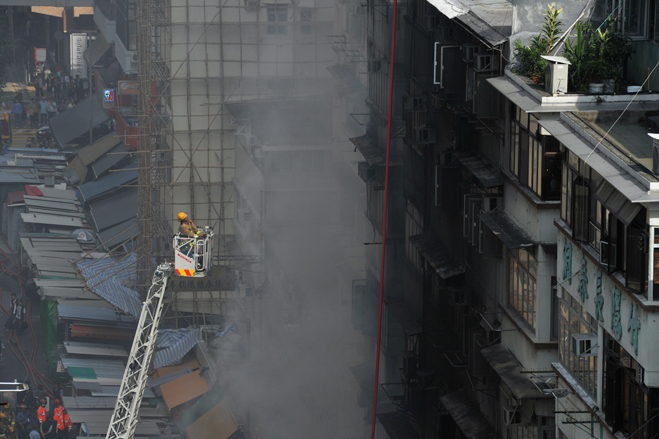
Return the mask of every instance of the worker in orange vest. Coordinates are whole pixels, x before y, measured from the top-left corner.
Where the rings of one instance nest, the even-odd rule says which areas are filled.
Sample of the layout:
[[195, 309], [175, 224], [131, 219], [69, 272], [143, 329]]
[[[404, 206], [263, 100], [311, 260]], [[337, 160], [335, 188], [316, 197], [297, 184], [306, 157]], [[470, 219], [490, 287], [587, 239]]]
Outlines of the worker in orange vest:
[[67, 411], [63, 409], [60, 416], [57, 421], [57, 439], [63, 439], [68, 438], [68, 434], [72, 428], [72, 421], [71, 421]]
[[40, 407], [38, 408], [37, 415], [38, 420], [39, 424], [41, 424], [45, 422], [47, 417], [46, 403], [46, 399], [41, 399], [40, 402]]
[[55, 399], [54, 401], [53, 420], [58, 423], [62, 415], [63, 407], [60, 400], [59, 399]]

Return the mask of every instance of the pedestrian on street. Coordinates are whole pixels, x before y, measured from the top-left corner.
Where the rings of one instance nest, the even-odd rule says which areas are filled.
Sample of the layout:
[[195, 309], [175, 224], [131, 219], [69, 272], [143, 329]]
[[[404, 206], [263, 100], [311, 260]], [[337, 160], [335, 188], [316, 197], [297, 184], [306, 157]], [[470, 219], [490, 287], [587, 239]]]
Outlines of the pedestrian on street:
[[13, 327], [14, 330], [19, 331], [22, 329], [24, 322], [26, 312], [26, 308], [23, 305], [22, 300], [19, 300], [16, 309], [14, 316]]
[[51, 118], [55, 116], [57, 112], [57, 108], [54, 100], [53, 99], [49, 99], [48, 104], [48, 120], [49, 122]]
[[37, 98], [33, 98], [28, 106], [28, 113], [30, 121], [30, 124], [32, 128], [37, 128], [39, 119], [39, 113], [40, 107], [39, 102], [35, 99]]
[[40, 429], [43, 439], [55, 439], [57, 436], [56, 428], [56, 424], [52, 417], [47, 417], [45, 422], [41, 423]]
[[66, 101], [63, 99], [59, 102], [58, 107], [58, 113], [63, 113], [67, 108]]
[[47, 102], [45, 97], [42, 96], [40, 103], [40, 123], [41, 125], [45, 125], [48, 121], [48, 102]]
[[40, 97], [43, 96], [43, 87], [44, 85], [43, 80], [40, 74], [36, 77], [35, 86], [36, 97]]
[[23, 118], [24, 108], [22, 102], [21, 102], [17, 99], [14, 100], [13, 108], [13, 112], [15, 127], [18, 128], [23, 128]]
[[24, 431], [27, 429], [30, 423], [29, 413], [26, 410], [27, 406], [24, 404], [19, 404], [19, 411], [16, 416], [16, 424], [18, 428], [19, 432]]
[[58, 72], [57, 74], [52, 76], [52, 87], [53, 91], [54, 99], [58, 100], [60, 95], [60, 73]]
[[15, 313], [15, 310], [17, 306], [17, 298], [15, 293], [12, 293], [11, 296], [10, 305], [9, 316], [7, 320], [4, 325], [5, 329], [11, 329], [12, 325], [13, 317]]

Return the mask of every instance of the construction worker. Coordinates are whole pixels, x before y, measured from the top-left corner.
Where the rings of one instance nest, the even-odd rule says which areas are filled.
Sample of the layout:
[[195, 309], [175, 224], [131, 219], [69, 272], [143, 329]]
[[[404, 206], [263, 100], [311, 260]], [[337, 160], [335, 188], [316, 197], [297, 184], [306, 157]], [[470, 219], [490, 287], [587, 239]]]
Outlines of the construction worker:
[[37, 416], [39, 424], [41, 424], [46, 421], [47, 417], [46, 402], [45, 398], [40, 400], [40, 405], [37, 412]]
[[180, 224], [178, 231], [183, 235], [188, 236], [193, 238], [204, 237], [204, 233], [200, 232], [196, 225], [189, 219], [186, 213], [180, 212], [177, 216], [179, 220]]
[[64, 408], [60, 417], [57, 421], [57, 439], [63, 439], [68, 438], [68, 434], [72, 428], [72, 422], [66, 410]]

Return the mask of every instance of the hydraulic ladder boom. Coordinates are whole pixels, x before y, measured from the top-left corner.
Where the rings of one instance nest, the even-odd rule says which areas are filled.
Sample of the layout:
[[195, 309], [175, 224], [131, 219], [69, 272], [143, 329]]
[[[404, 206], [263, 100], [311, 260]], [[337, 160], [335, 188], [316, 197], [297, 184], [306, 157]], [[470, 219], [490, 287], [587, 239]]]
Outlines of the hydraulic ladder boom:
[[147, 381], [147, 373], [155, 348], [159, 325], [163, 309], [163, 299], [168, 281], [173, 272], [171, 264], [164, 263], [159, 265], [155, 271], [152, 282], [142, 309], [135, 336], [124, 374], [114, 411], [107, 432], [106, 439], [132, 439], [137, 426], [139, 410]]

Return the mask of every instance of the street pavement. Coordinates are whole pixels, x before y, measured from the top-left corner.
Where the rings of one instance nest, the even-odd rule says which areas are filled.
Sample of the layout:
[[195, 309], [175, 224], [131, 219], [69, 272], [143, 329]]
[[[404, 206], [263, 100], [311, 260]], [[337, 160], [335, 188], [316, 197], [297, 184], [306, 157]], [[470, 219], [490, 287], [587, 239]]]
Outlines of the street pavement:
[[[25, 147], [30, 139], [35, 139], [32, 143], [32, 147], [36, 147], [36, 133], [37, 129], [29, 127], [29, 123], [27, 120], [23, 129], [12, 127], [12, 146], [17, 147]], [[27, 102], [31, 97], [35, 96], [35, 90], [33, 86], [18, 82], [8, 82], [4, 90], [5, 92], [9, 92], [13, 95], [20, 93], [23, 93], [24, 102]]]

